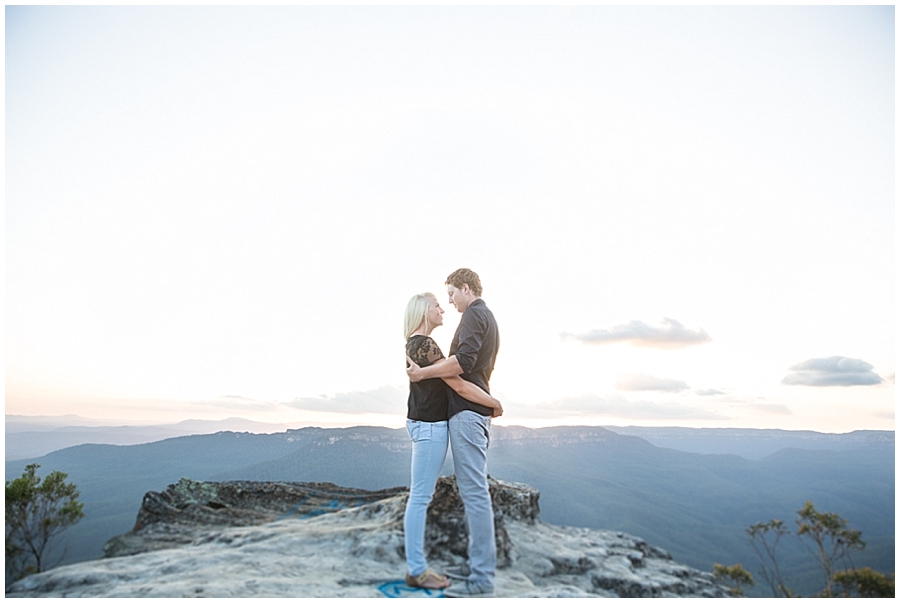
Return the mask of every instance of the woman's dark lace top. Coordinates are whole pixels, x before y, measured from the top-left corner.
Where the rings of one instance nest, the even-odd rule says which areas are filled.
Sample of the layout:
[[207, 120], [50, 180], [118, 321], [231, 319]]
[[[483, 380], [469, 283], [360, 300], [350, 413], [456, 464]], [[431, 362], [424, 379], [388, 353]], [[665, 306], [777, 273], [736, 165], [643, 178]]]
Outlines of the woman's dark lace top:
[[[426, 379], [416, 383], [410, 383], [410, 392], [408, 402], [408, 419], [426, 422], [433, 422], [444, 421], [448, 419], [448, 388], [442, 379]], [[407, 340], [406, 349], [407, 355], [411, 358], [421, 367], [428, 366], [439, 360], [445, 358], [437, 344], [429, 337], [422, 335], [413, 335]]]

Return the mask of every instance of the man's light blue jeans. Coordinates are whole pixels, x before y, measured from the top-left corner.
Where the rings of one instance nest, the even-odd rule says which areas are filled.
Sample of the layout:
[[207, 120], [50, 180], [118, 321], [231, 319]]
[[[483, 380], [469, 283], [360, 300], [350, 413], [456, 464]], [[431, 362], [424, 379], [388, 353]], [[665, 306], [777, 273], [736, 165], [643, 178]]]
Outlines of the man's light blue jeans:
[[446, 457], [448, 445], [448, 421], [430, 423], [407, 419], [407, 427], [412, 443], [411, 481], [409, 496], [404, 518], [405, 544], [408, 571], [411, 576], [418, 576], [428, 569], [424, 551], [424, 537], [427, 509], [434, 493], [435, 485]]
[[492, 504], [487, 481], [487, 451], [490, 442], [491, 418], [465, 409], [449, 419], [450, 442], [459, 492], [465, 507], [468, 531], [469, 580], [480, 585], [493, 588], [496, 564], [496, 553]]

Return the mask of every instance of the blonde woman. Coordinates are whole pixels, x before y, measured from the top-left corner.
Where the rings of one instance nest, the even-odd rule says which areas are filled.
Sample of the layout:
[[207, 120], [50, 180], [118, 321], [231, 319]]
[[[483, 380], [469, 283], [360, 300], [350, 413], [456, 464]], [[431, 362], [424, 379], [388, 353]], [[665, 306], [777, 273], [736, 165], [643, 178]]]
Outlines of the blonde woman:
[[[404, 519], [406, 553], [408, 569], [406, 583], [413, 587], [439, 589], [448, 587], [451, 581], [428, 568], [424, 550], [424, 535], [427, 509], [448, 450], [448, 386], [467, 400], [494, 409], [494, 416], [501, 416], [502, 408], [501, 403], [477, 386], [457, 376], [440, 379], [425, 379], [411, 384], [408, 405], [407, 428], [412, 441], [411, 486]], [[407, 357], [421, 367], [432, 365], [445, 359], [439, 347], [430, 336], [435, 327], [442, 325], [444, 312], [433, 293], [422, 293], [412, 297], [407, 306], [404, 324]]]

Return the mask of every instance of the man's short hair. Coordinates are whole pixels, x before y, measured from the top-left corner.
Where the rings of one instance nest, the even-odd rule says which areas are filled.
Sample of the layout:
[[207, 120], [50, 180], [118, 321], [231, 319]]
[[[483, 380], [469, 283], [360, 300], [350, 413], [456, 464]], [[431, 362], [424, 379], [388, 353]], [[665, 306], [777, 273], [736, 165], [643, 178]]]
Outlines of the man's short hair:
[[460, 290], [463, 284], [467, 284], [474, 295], [480, 297], [482, 293], [482, 288], [479, 276], [472, 270], [466, 268], [462, 268], [455, 271], [448, 276], [445, 284], [452, 285]]

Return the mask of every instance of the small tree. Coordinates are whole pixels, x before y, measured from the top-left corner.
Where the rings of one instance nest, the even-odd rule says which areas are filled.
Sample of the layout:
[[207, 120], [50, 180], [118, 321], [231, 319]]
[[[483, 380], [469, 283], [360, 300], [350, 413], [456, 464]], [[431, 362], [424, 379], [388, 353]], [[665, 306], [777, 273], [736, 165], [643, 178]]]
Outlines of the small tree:
[[[865, 543], [861, 538], [861, 532], [848, 527], [848, 521], [833, 513], [823, 513], [816, 510], [811, 502], [807, 501], [802, 509], [798, 513], [799, 517], [797, 534], [809, 551], [815, 555], [824, 572], [826, 585], [823, 595], [829, 597], [833, 595], [835, 566], [846, 558], [849, 562], [851, 549], [861, 549], [865, 548]], [[807, 543], [812, 540], [813, 546]]]
[[782, 520], [774, 519], [768, 522], [754, 524], [746, 530], [750, 538], [750, 544], [761, 561], [760, 574], [771, 589], [774, 597], [790, 597], [794, 594], [785, 586], [780, 572], [776, 555], [777, 546], [781, 538], [789, 533], [783, 524]]
[[844, 571], [839, 571], [834, 574], [834, 585], [842, 590], [842, 595], [847, 597], [894, 598], [895, 594], [894, 575], [887, 576], [867, 567]]
[[755, 583], [751, 574], [739, 564], [726, 567], [720, 564], [714, 564], [714, 569], [713, 573], [715, 578], [727, 586], [732, 594], [736, 596], [743, 596], [743, 589], [747, 586], [753, 586]]
[[[837, 514], [818, 512], [808, 500], [798, 514], [796, 536], [818, 561], [825, 575], [825, 588], [819, 596], [830, 597], [840, 594], [851, 596], [855, 593], [859, 596], [893, 596], [894, 583], [893, 576], [886, 576], [868, 568], [857, 570], [853, 568], [851, 556], [852, 549], [863, 549], [865, 545], [860, 532], [849, 527], [848, 522]], [[776, 597], [791, 597], [795, 594], [784, 586], [776, 555], [776, 550], [779, 540], [789, 533], [781, 520], [774, 519], [766, 523], [757, 523], [747, 529], [751, 545], [762, 562], [760, 572]], [[842, 565], [844, 571], [838, 571], [837, 564]], [[836, 587], [843, 591], [836, 594]]]
[[43, 480], [35, 474], [40, 465], [29, 463], [21, 477], [6, 482], [6, 562], [7, 582], [14, 581], [30, 573], [40, 572], [49, 566], [47, 559], [48, 546], [53, 539], [84, 516], [82, 503], [78, 501], [79, 491], [74, 484], [66, 482], [67, 474], [59, 471], [50, 472]]

